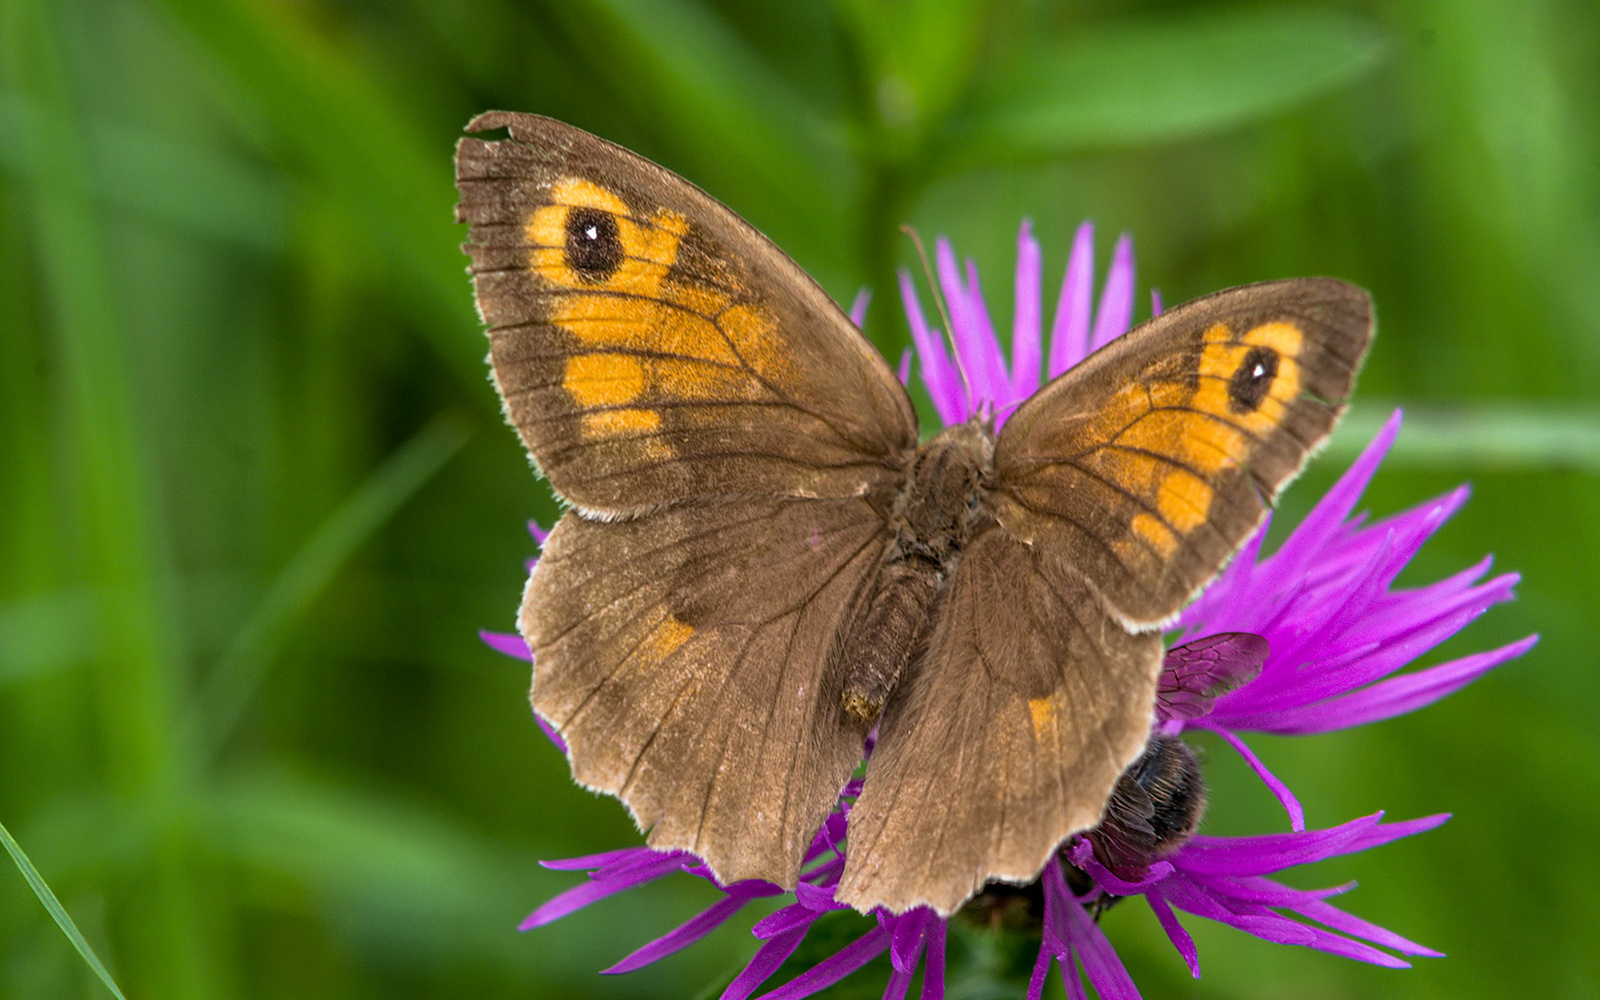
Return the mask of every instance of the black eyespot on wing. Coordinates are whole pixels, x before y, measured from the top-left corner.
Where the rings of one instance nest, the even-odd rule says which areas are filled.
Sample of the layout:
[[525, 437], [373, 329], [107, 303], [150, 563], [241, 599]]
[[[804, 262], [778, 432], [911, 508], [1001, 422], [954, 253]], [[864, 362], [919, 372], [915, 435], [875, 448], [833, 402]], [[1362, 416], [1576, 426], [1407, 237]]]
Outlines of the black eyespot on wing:
[[569, 212], [566, 227], [565, 256], [568, 267], [586, 280], [598, 284], [606, 281], [619, 269], [624, 253], [616, 221], [612, 215], [602, 210], [590, 207], [575, 207]]
[[1236, 415], [1254, 412], [1268, 393], [1276, 376], [1279, 365], [1277, 352], [1265, 347], [1255, 347], [1245, 357], [1230, 379], [1228, 390], [1230, 408]]

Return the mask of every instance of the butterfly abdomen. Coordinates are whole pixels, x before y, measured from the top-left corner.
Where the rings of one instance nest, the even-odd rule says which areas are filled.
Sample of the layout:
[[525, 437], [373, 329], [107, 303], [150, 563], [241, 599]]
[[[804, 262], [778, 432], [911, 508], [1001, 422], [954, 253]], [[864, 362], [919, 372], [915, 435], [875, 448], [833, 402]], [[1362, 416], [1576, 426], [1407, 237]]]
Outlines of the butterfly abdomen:
[[949, 429], [922, 445], [910, 466], [891, 515], [891, 540], [887, 544], [875, 591], [865, 613], [854, 623], [837, 655], [846, 662], [844, 707], [850, 714], [869, 723], [876, 719], [922, 641], [941, 593], [965, 543], [990, 519], [980, 501], [979, 485], [992, 467], [993, 436], [985, 426], [972, 422]]

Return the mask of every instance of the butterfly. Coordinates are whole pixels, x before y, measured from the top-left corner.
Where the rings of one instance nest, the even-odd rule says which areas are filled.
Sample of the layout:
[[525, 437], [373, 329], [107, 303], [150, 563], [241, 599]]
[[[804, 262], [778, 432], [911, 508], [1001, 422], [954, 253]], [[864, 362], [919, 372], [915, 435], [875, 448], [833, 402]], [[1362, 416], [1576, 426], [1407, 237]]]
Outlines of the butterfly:
[[691, 183], [629, 151], [550, 118], [490, 111], [467, 125], [469, 134], [506, 129], [506, 138], [462, 138], [457, 149], [458, 220], [471, 226], [465, 248], [505, 415], [567, 509], [550, 534], [524, 592], [518, 625], [535, 659], [531, 704], [564, 739], [576, 781], [622, 800], [654, 848], [693, 851], [723, 883], [756, 878], [794, 888], [814, 835], [877, 733], [863, 788], [850, 813], [847, 860], [835, 897], [862, 911], [927, 906], [948, 915], [989, 882], [1029, 882], [1066, 837], [1096, 825], [1121, 774], [1147, 747], [1163, 656], [1160, 631], [1242, 544], [1338, 418], [1372, 334], [1371, 303], [1363, 290], [1333, 279], [1294, 279], [1227, 290], [1172, 309], [1099, 350], [1025, 401], [998, 433], [982, 415], [922, 440], [910, 398], [885, 361], [819, 286], [757, 230]]

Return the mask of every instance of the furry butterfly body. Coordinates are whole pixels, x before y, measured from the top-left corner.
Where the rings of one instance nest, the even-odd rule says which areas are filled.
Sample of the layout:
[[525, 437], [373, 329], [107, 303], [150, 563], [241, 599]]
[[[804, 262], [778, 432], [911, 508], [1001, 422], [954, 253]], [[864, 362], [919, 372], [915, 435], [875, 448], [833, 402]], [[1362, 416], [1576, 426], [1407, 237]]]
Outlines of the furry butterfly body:
[[695, 186], [621, 148], [548, 118], [492, 112], [468, 130], [509, 129], [509, 139], [462, 139], [456, 165], [475, 288], [505, 409], [538, 467], [571, 507], [552, 532], [526, 590], [518, 623], [535, 657], [532, 704], [566, 739], [576, 780], [622, 799], [656, 847], [695, 851], [724, 882], [755, 877], [794, 887], [806, 848], [877, 728], [878, 743], [849, 825], [850, 852], [837, 897], [858, 908], [955, 910], [988, 881], [1029, 881], [1067, 836], [1096, 825], [1119, 776], [1147, 745], [1162, 655], [1159, 630], [1231, 556], [1336, 419], [1372, 333], [1366, 293], [1333, 279], [1299, 279], [1228, 290], [1171, 310], [1102, 349], [1030, 398], [997, 434], [980, 418], [921, 441], [907, 392], [834, 302], [770, 242]]

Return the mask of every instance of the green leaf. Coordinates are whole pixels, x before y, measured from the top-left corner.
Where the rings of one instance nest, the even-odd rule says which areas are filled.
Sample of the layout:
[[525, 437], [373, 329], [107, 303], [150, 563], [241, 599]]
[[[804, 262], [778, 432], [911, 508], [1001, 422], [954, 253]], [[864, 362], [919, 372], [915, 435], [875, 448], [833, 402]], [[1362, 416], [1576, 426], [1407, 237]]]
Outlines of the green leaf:
[[38, 898], [87, 964], [113, 995], [122, 1000], [126, 999], [105, 967], [27, 855], [5, 827], [0, 823], [0, 840]]
[[1134, 22], [1037, 47], [977, 100], [969, 121], [956, 132], [954, 146], [980, 158], [995, 149], [1056, 156], [1095, 147], [1144, 145], [1218, 131], [1275, 115], [1353, 81], [1377, 66], [1387, 45], [1374, 24], [1347, 12], [1309, 8], [1267, 9]]

